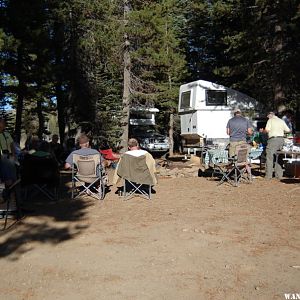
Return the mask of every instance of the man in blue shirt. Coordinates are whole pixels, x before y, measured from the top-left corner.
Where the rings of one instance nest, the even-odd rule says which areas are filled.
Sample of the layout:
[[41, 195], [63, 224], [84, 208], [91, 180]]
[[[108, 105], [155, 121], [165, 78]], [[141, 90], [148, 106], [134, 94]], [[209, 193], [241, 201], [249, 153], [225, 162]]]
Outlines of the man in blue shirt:
[[91, 155], [98, 154], [101, 158], [101, 154], [97, 150], [93, 149], [90, 148], [89, 139], [85, 134], [83, 134], [78, 138], [80, 149], [74, 151], [70, 153], [66, 160], [65, 167], [67, 169], [71, 168], [71, 167], [73, 163], [73, 154], [86, 155]]
[[242, 116], [241, 111], [240, 109], [236, 109], [234, 112], [234, 117], [229, 120], [226, 127], [227, 133], [230, 137], [229, 152], [229, 157], [233, 157], [235, 154], [236, 146], [242, 144], [246, 143], [246, 141], [247, 135], [251, 135], [252, 133], [252, 129], [249, 120]]

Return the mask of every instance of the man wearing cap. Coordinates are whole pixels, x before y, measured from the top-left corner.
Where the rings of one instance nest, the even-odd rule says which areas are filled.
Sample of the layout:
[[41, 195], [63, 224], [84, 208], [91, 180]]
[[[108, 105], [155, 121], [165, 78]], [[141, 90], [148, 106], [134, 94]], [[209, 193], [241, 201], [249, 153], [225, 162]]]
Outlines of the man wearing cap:
[[[290, 132], [289, 128], [284, 121], [276, 116], [274, 112], [269, 112], [267, 116], [269, 120], [268, 121], [265, 129], [268, 134], [268, 141], [266, 149], [266, 170], [265, 179], [272, 179], [273, 175], [273, 171], [274, 157], [276, 151], [281, 150], [284, 144], [284, 133]], [[281, 179], [283, 175], [283, 171], [281, 165], [277, 162], [275, 162], [275, 178]]]
[[86, 155], [91, 155], [98, 154], [101, 158], [101, 155], [97, 150], [93, 149], [90, 148], [89, 139], [85, 134], [83, 134], [78, 138], [80, 149], [74, 151], [70, 153], [66, 160], [65, 167], [67, 169], [71, 168], [71, 167], [73, 163], [73, 154]]
[[235, 155], [236, 146], [238, 145], [245, 144], [246, 142], [247, 135], [251, 135], [252, 133], [252, 129], [249, 120], [242, 116], [241, 111], [241, 110], [237, 108], [234, 112], [234, 117], [229, 120], [226, 127], [227, 133], [230, 137], [229, 152], [229, 156], [232, 157]]

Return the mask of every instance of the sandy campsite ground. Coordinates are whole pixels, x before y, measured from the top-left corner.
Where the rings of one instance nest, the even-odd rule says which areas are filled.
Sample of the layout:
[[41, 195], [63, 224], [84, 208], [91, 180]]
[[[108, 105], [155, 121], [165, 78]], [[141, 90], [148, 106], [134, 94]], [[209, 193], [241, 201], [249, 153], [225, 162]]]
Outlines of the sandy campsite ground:
[[217, 187], [215, 181], [200, 177], [184, 178], [160, 178], [152, 201], [135, 198], [124, 202], [115, 194], [116, 188], [112, 188], [102, 203], [88, 197], [72, 201], [67, 193], [58, 203], [40, 199], [28, 204], [34, 211], [0, 237], [0, 299], [33, 299], [37, 300], [46, 299], [138, 299], [278, 299], [285, 299], [284, 293], [300, 293], [300, 196], [299, 181], [288, 180], [280, 182], [256, 178], [252, 184], [243, 184], [237, 188], [226, 185]]

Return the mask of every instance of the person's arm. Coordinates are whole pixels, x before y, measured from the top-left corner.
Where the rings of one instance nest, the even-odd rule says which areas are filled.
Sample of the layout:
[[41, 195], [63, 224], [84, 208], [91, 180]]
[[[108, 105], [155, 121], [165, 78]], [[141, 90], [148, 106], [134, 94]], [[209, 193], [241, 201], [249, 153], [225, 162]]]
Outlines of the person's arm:
[[249, 121], [248, 119], [247, 132], [248, 133], [246, 134], [251, 135], [253, 134], [253, 130]]
[[71, 165], [70, 164], [66, 162], [64, 166], [65, 169], [70, 169], [71, 167]]
[[73, 155], [72, 153], [67, 157], [64, 167], [66, 169], [70, 169], [72, 167], [73, 161]]
[[11, 153], [14, 159], [16, 159], [16, 155], [15, 150], [14, 142], [12, 142], [10, 143]]
[[271, 124], [270, 120], [268, 120], [265, 128], [265, 132], [268, 133], [270, 132], [271, 128]]
[[291, 130], [284, 121], [284, 132], [286, 133], [290, 133], [291, 131]]
[[230, 121], [229, 120], [226, 126], [226, 131], [227, 135], [231, 136], [230, 135], [231, 132], [230, 131], [230, 123], [229, 125]]

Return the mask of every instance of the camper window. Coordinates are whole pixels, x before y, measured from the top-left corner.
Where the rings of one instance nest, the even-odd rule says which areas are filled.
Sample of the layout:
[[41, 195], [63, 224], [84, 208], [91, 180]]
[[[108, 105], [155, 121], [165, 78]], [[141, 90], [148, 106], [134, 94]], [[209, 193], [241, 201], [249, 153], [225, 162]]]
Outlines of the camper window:
[[226, 106], [227, 104], [227, 93], [226, 91], [214, 90], [207, 90], [206, 93], [206, 105], [209, 106], [214, 106], [219, 105]]
[[181, 100], [180, 109], [183, 109], [190, 108], [190, 103], [191, 91], [185, 91], [187, 92], [183, 92], [181, 95]]

